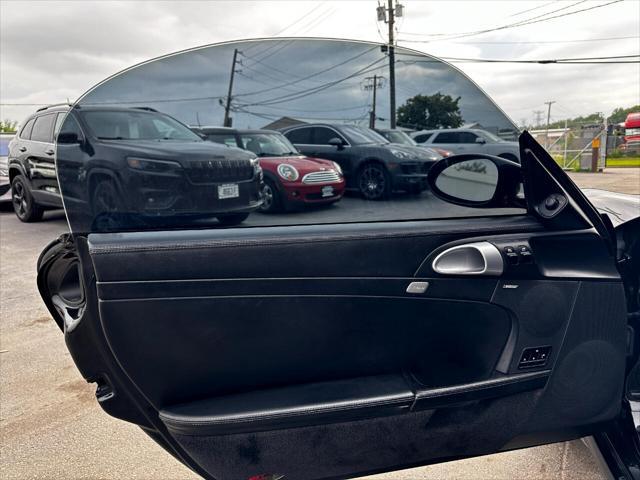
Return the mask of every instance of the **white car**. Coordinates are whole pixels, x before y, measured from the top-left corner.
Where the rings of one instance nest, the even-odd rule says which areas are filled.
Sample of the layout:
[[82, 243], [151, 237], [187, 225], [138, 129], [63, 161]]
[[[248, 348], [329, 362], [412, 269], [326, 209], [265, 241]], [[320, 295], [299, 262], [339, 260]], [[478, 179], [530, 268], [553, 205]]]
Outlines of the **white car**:
[[519, 162], [520, 157], [518, 142], [506, 141], [490, 132], [480, 129], [442, 129], [440, 130], [424, 130], [412, 133], [411, 137], [419, 144], [427, 147], [444, 149], [453, 152], [454, 154], [475, 153], [488, 154], [498, 156], [510, 160]]
[[10, 183], [8, 169], [8, 146], [10, 141], [14, 135], [13, 133], [7, 134], [2, 132], [0, 135], [0, 202], [6, 202], [11, 200]]

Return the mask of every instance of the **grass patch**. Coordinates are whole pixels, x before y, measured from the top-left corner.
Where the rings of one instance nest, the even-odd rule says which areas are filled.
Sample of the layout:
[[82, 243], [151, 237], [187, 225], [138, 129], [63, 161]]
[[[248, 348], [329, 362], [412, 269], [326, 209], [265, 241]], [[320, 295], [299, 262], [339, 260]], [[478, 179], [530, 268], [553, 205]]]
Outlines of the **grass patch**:
[[640, 156], [636, 156], [638, 157], [633, 157], [607, 158], [606, 167], [640, 167]]

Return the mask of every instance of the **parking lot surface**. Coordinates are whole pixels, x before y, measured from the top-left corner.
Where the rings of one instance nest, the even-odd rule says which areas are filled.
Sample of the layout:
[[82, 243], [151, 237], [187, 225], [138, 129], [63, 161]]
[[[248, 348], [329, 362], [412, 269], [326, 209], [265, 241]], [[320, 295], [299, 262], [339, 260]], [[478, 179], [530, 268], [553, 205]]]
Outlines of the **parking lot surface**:
[[[94, 398], [94, 386], [86, 383], [76, 369], [65, 347], [63, 338], [37, 293], [35, 268], [38, 255], [45, 245], [68, 229], [63, 211], [46, 212], [43, 223], [22, 224], [5, 205], [0, 214], [0, 479], [40, 478], [88, 478], [188, 479], [197, 477], [165, 452], [135, 426], [111, 418], [101, 410]], [[372, 479], [600, 479], [604, 477], [591, 453], [580, 440], [368, 477]], [[414, 215], [417, 209], [432, 209], [425, 217], [453, 215], [451, 208], [425, 194], [422, 199], [401, 198], [383, 205], [349, 198], [331, 208], [314, 212], [316, 222], [342, 211], [351, 220], [402, 218], [406, 215]], [[616, 179], [612, 188], [627, 193], [640, 193], [640, 169], [625, 169], [622, 175], [612, 174]], [[268, 216], [256, 214], [249, 217], [253, 224], [279, 223]], [[585, 175], [577, 180], [582, 187], [603, 187]], [[300, 214], [290, 214], [291, 223], [299, 223]], [[604, 176], [595, 178], [602, 183]]]

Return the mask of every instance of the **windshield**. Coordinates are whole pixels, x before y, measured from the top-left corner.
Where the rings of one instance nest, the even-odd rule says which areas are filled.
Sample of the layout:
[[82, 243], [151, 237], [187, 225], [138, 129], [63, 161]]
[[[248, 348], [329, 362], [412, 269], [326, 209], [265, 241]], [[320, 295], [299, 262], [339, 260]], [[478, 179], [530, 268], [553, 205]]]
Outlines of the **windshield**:
[[386, 144], [390, 142], [381, 135], [371, 129], [349, 125], [340, 126], [342, 132], [352, 144], [358, 145], [365, 144]]
[[166, 140], [203, 141], [200, 137], [184, 125], [168, 116], [154, 112], [142, 111], [89, 111], [82, 113], [84, 120], [97, 138], [105, 140]]
[[290, 155], [301, 155], [283, 134], [277, 133], [248, 133], [246, 134], [240, 134], [241, 141], [244, 149], [251, 151], [259, 157], [274, 157]]
[[410, 137], [404, 132], [395, 130], [385, 131], [385, 135], [391, 143], [401, 144], [414, 146], [418, 144]]
[[490, 132], [482, 130], [482, 135], [488, 139], [492, 142], [503, 142], [506, 140], [504, 140]]

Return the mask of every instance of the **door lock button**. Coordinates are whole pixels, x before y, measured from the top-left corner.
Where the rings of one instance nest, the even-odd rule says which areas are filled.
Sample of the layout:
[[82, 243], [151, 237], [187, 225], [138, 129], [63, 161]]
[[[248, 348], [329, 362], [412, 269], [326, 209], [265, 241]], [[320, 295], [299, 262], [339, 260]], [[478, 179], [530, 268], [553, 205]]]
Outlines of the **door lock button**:
[[524, 263], [531, 263], [533, 260], [533, 255], [529, 247], [525, 245], [519, 245], [516, 247], [517, 253], [520, 257], [520, 260]]
[[506, 257], [507, 263], [511, 265], [517, 265], [519, 261], [519, 256], [516, 250], [513, 246], [507, 246], [503, 248], [503, 251]]

